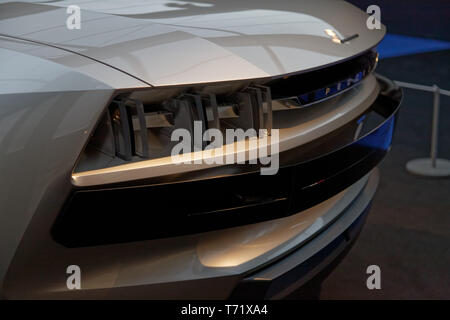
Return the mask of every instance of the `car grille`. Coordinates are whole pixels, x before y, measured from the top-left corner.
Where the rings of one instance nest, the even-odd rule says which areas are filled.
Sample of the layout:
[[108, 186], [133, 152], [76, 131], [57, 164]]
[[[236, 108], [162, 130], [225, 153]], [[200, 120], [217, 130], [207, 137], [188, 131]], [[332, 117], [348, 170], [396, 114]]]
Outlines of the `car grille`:
[[[384, 90], [394, 84], [379, 80], [382, 91], [375, 102], [363, 114], [336, 130], [311, 142], [280, 153], [280, 162], [282, 166], [277, 174], [272, 176], [262, 176], [256, 171], [258, 165], [245, 165], [251, 169], [247, 173], [216, 175], [211, 167], [212, 174], [205, 178], [190, 179], [189, 173], [169, 175], [162, 180], [143, 179], [136, 181], [116, 183], [107, 185], [76, 188], [64, 206], [52, 229], [52, 235], [56, 241], [68, 247], [75, 247], [127, 242], [177, 236], [238, 226], [279, 218], [294, 214], [311, 207], [331, 197], [357, 181], [370, 171], [385, 155], [391, 144], [397, 111], [401, 100], [401, 93], [396, 90]], [[362, 122], [366, 127], [360, 131]], [[355, 132], [361, 132], [356, 138]]]

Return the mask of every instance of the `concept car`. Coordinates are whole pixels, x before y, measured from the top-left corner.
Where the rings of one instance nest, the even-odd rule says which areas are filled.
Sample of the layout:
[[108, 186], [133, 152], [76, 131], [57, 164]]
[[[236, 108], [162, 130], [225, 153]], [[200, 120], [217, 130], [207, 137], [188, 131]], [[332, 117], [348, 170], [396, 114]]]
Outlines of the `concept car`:
[[[168, 299], [283, 298], [297, 292], [328, 271], [347, 252], [362, 227], [380, 178], [376, 166], [390, 148], [402, 93], [393, 82], [374, 73], [378, 58], [376, 47], [385, 34], [385, 27], [368, 28], [368, 14], [345, 2], [332, 0], [228, 0], [82, 1], [0, 2], [0, 296], [7, 299], [96, 299], [141, 298]], [[211, 139], [192, 141], [191, 158], [206, 161], [174, 162], [173, 151], [179, 141], [173, 138], [178, 129], [196, 135], [196, 123], [203, 133], [212, 128], [225, 135], [228, 129], [257, 132], [218, 148]], [[219, 163], [211, 161], [212, 150], [228, 148], [228, 157], [252, 153], [250, 141], [257, 141], [270, 137], [268, 155], [279, 157], [274, 174], [261, 174], [268, 165], [261, 162]], [[80, 286], [70, 287], [71, 265], [77, 267]]]

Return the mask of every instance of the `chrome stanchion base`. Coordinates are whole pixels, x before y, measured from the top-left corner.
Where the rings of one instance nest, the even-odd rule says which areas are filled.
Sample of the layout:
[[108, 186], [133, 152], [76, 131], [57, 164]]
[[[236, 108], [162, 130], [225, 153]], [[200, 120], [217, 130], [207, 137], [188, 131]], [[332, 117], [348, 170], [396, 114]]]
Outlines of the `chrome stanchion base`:
[[406, 167], [407, 171], [413, 174], [418, 175], [430, 177], [445, 177], [450, 176], [450, 161], [445, 159], [436, 159], [436, 165], [434, 168], [432, 165], [432, 158], [421, 158], [419, 159], [414, 159], [407, 162]]

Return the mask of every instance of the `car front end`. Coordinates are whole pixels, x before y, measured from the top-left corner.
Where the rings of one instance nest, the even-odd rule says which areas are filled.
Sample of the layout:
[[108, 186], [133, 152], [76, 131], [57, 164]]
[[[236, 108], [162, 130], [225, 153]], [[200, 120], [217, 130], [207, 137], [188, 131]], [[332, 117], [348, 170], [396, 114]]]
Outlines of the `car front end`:
[[[70, 29], [66, 24], [68, 1], [45, 4], [10, 3], [0, 4], [0, 55], [4, 71], [0, 76], [0, 169], [2, 180], [0, 196], [0, 294], [7, 299], [104, 299], [135, 298], [168, 299], [285, 298], [318, 278], [348, 251], [362, 227], [379, 181], [377, 166], [390, 149], [402, 94], [394, 82], [374, 73], [378, 59], [376, 47], [385, 34], [385, 27], [368, 29], [366, 13], [342, 1], [233, 1], [201, 1], [191, 4], [158, 1], [149, 6], [109, 5], [107, 1], [84, 2], [82, 6], [80, 29]], [[81, 269], [81, 287], [74, 290], [67, 283], [69, 265]], [[179, 131], [194, 137], [181, 157], [173, 151], [179, 144]], [[226, 137], [230, 130], [249, 133], [218, 144], [217, 137]], [[262, 158], [258, 154], [260, 143], [267, 147]]]

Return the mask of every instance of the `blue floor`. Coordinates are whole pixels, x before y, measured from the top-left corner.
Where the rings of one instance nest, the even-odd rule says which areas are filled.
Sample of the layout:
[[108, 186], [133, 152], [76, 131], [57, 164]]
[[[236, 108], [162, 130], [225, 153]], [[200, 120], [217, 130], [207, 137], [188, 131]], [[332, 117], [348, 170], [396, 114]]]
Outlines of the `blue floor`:
[[450, 49], [450, 42], [446, 41], [415, 37], [401, 35], [395, 34], [386, 34], [385, 38], [382, 41], [379, 45], [377, 49], [380, 55], [380, 58], [388, 58], [413, 54], [420, 53], [444, 50]]

